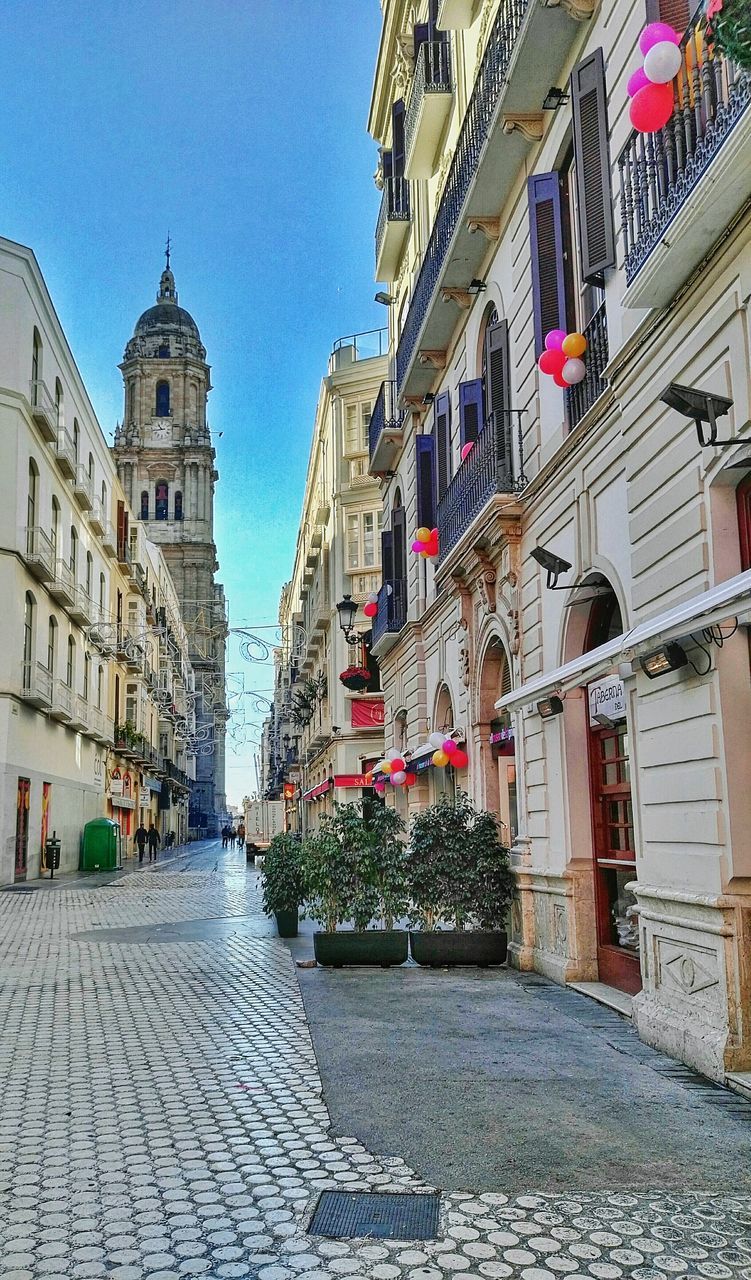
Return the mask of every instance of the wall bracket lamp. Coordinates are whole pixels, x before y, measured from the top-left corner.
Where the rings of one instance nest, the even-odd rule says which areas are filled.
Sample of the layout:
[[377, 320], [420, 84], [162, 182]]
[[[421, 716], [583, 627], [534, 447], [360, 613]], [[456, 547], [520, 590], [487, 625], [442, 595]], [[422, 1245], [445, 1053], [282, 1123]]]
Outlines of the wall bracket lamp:
[[547, 92], [542, 104], [543, 110], [550, 110], [554, 111], [569, 101], [569, 94], [562, 89], [556, 86], [551, 86]]
[[396, 300], [395, 296], [385, 291], [379, 291], [374, 296], [374, 300], [379, 303], [386, 306], [390, 306], [395, 304]]
[[547, 572], [546, 588], [552, 590], [571, 590], [569, 584], [558, 588], [557, 583], [560, 574], [569, 570], [573, 566], [568, 561], [543, 547], [538, 546], [531, 551], [531, 557]]
[[685, 651], [679, 643], [668, 643], [639, 659], [641, 667], [649, 679], [654, 679], [671, 671], [679, 669], [687, 665], [689, 661]]
[[350, 594], [345, 594], [342, 600], [336, 604], [340, 627], [348, 644], [356, 644], [360, 642], [361, 637], [354, 627], [354, 621], [358, 608], [357, 602], [353, 601]]
[[[738, 443], [736, 439], [718, 440], [717, 435], [717, 419], [727, 414], [734, 402], [730, 398], [684, 386], [676, 383], [672, 383], [661, 393], [660, 400], [695, 423], [699, 444], [702, 448], [715, 446], [724, 447]], [[705, 424], [709, 427], [708, 436], [705, 431]]]
[[541, 700], [536, 703], [537, 710], [542, 719], [547, 719], [552, 718], [563, 713], [563, 699], [557, 695], [552, 695], [547, 698]]

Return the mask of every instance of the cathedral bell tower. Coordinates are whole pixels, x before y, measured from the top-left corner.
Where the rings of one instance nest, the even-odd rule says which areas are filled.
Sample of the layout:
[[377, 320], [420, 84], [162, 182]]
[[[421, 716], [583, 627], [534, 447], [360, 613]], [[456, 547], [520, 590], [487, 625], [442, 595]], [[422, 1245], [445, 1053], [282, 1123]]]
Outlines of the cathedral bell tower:
[[140, 315], [120, 366], [125, 390], [123, 423], [116, 430], [114, 452], [119, 477], [134, 516], [143, 523], [147, 538], [160, 545], [174, 581], [188, 635], [196, 683], [196, 722], [199, 740], [195, 782], [191, 798], [191, 828], [208, 828], [213, 835], [226, 811], [224, 747], [226, 716], [225, 674], [226, 610], [223, 588], [214, 580], [218, 565], [213, 532], [214, 489], [218, 476], [206, 412], [211, 373], [197, 326], [190, 313], [179, 305], [168, 243], [165, 266], [154, 305]]

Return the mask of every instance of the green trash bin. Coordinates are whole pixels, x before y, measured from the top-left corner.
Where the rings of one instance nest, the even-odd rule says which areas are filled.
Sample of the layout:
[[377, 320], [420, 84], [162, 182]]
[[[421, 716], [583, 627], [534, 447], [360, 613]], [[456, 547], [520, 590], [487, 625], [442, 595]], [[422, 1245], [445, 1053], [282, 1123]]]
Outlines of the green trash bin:
[[118, 848], [120, 829], [119, 823], [105, 818], [88, 821], [84, 828], [81, 852], [81, 870], [85, 872], [116, 870], [118, 863]]

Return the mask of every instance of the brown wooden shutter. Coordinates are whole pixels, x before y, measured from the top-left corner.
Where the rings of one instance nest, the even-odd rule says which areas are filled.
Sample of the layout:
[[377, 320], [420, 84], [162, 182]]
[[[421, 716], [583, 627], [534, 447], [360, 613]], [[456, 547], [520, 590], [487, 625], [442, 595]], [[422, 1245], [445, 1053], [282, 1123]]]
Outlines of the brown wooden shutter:
[[[536, 356], [543, 351], [546, 334], [555, 329], [568, 330], [566, 300], [565, 268], [560, 175], [555, 171], [534, 175], [528, 180], [528, 192], [530, 219], [530, 244], [533, 292], [533, 304]], [[486, 396], [487, 413], [492, 412]]]
[[599, 47], [575, 67], [571, 79], [579, 241], [582, 278], [588, 283], [601, 285], [604, 269], [615, 266], [616, 261], [605, 74], [603, 52]]
[[679, 33], [684, 33], [689, 24], [692, 12], [689, 0], [646, 0], [646, 19], [648, 23], [659, 21], [666, 23]]
[[448, 393], [444, 392], [435, 399], [435, 424], [434, 433], [436, 444], [437, 497], [439, 502], [447, 488], [451, 478], [451, 446], [450, 423], [450, 398]]

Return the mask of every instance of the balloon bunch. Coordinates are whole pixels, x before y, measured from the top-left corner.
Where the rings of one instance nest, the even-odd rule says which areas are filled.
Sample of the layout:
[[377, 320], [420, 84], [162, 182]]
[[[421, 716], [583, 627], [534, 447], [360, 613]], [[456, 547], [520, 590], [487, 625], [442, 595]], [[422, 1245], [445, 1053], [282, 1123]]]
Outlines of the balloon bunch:
[[644, 29], [639, 40], [639, 49], [643, 56], [643, 65], [632, 74], [627, 83], [627, 91], [631, 99], [629, 114], [632, 125], [637, 132], [650, 133], [657, 132], [667, 124], [673, 114], [674, 100], [672, 82], [682, 66], [681, 37], [670, 25], [660, 22], [653, 22]]
[[469, 454], [470, 454], [474, 447], [474, 442], [467, 442], [462, 446], [461, 451], [461, 461], [464, 462]]
[[364, 615], [369, 618], [372, 618], [376, 616], [378, 611], [378, 593], [373, 592], [368, 594], [363, 610]]
[[583, 381], [586, 374], [586, 367], [581, 357], [587, 349], [587, 340], [581, 333], [575, 332], [567, 334], [562, 330], [558, 329], [549, 332], [545, 339], [545, 350], [538, 359], [538, 366], [542, 372], [551, 376], [558, 387], [565, 388]]
[[454, 739], [442, 733], [437, 732], [431, 734], [428, 740], [430, 746], [434, 748], [432, 762], [434, 766], [442, 768], [450, 764], [457, 769], [465, 769], [468, 764], [468, 754], [460, 748]]
[[[378, 764], [373, 772], [385, 775], [394, 787], [410, 787], [416, 783], [416, 775], [408, 769], [407, 763], [397, 749], [390, 749], [383, 760]], [[386, 790], [386, 783], [384, 779], [378, 778], [373, 786], [380, 795]]]
[[437, 558], [439, 552], [438, 541], [438, 528], [429, 529], [426, 527], [419, 527], [416, 532], [414, 541], [412, 543], [412, 551], [416, 554], [420, 555], [424, 558], [429, 558], [433, 559]]

